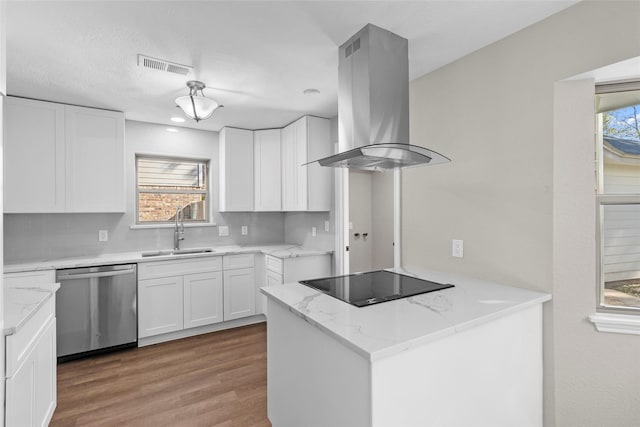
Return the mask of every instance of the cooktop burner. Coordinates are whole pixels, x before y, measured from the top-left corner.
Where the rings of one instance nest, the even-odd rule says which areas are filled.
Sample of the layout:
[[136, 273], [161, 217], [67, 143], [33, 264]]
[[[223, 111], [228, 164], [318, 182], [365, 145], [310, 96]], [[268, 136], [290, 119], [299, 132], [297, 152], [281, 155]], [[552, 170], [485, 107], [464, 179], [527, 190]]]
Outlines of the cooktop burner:
[[450, 284], [443, 284], [396, 273], [381, 270], [379, 271], [367, 272], [327, 278], [300, 281], [300, 283], [339, 299], [355, 306], [361, 307], [443, 289], [454, 287]]

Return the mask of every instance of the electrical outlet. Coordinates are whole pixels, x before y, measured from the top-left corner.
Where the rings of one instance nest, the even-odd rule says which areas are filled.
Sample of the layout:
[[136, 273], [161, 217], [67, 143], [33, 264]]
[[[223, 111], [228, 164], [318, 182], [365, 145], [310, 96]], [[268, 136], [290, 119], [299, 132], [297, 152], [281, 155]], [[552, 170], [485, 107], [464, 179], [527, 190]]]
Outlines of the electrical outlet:
[[314, 227], [312, 227], [311, 233], [312, 237], [316, 237], [317, 235], [317, 229], [314, 225]]
[[452, 239], [452, 256], [454, 257], [463, 258], [463, 240], [458, 240], [454, 239], [453, 241]]
[[324, 224], [324, 230], [325, 232], [329, 232], [330, 230], [330, 221], [325, 221]]
[[98, 238], [99, 242], [104, 242], [108, 241], [108, 230], [99, 230], [98, 234]]
[[348, 224], [348, 229], [351, 230], [353, 229], [353, 223], [350, 221]]
[[229, 234], [229, 230], [228, 226], [220, 226], [218, 227], [219, 231], [219, 236], [228, 236]]
[[246, 226], [242, 226], [241, 229], [241, 234], [243, 235], [247, 235], [248, 233], [248, 227]]

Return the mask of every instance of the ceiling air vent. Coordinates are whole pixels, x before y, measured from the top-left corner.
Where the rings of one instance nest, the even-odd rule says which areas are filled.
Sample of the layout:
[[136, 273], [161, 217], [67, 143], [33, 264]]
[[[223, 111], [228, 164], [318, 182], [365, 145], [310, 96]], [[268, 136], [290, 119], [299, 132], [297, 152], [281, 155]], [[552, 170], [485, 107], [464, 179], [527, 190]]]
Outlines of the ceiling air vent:
[[160, 59], [147, 56], [146, 55], [138, 54], [138, 66], [141, 67], [164, 71], [185, 76], [189, 74], [193, 70], [192, 66], [183, 65]]

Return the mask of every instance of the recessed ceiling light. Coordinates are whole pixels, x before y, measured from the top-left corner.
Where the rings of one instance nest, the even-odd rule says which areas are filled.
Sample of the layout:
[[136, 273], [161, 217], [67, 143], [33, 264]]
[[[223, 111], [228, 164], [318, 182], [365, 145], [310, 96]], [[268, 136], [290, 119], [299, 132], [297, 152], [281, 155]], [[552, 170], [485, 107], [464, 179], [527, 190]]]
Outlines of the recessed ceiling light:
[[179, 131], [175, 128], [166, 128], [166, 131], [171, 132], [177, 132]]
[[312, 88], [307, 88], [309, 89], [305, 89], [303, 92], [305, 95], [312, 96], [320, 94], [320, 92], [318, 89]]
[[185, 122], [185, 119], [181, 117], [171, 117], [171, 119], [170, 120], [174, 122], [181, 123]]

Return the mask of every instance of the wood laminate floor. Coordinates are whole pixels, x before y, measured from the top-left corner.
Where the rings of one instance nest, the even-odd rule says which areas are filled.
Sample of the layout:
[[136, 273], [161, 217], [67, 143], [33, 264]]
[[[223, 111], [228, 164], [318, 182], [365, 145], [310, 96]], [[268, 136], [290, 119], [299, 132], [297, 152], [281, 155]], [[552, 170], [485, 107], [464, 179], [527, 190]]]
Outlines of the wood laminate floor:
[[75, 426], [270, 426], [266, 410], [267, 387], [266, 366], [266, 323], [254, 325], [187, 338], [166, 343], [123, 351], [58, 365], [58, 404], [51, 423], [52, 427]]

